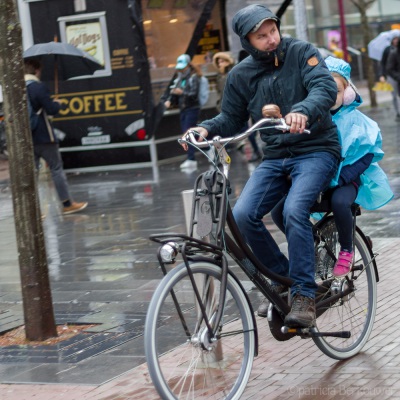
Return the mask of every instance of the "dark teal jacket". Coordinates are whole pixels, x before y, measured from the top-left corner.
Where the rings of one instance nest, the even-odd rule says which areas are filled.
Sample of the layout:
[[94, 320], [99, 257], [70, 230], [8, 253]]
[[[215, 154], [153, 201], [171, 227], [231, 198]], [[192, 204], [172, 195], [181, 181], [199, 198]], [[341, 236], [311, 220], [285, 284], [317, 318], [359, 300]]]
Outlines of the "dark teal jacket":
[[44, 83], [38, 81], [30, 84], [27, 88], [27, 92], [34, 111], [37, 112], [41, 109], [42, 111], [39, 116], [39, 120], [37, 128], [32, 132], [33, 144], [35, 145], [39, 144], [58, 143], [58, 140], [54, 132], [54, 129], [51, 123], [45, 115], [44, 111], [45, 109], [46, 114], [52, 116], [57, 114], [61, 108], [60, 104], [52, 100], [49, 90]]
[[[283, 117], [290, 112], [299, 112], [308, 116], [308, 127], [312, 134], [292, 134], [274, 130], [261, 131], [261, 137], [264, 142], [264, 158], [285, 158], [317, 151], [328, 151], [340, 159], [340, 147], [336, 125], [332, 121], [330, 109], [336, 101], [337, 87], [318, 50], [309, 43], [291, 38], [283, 38], [275, 52], [261, 52], [251, 46], [246, 36], [257, 23], [265, 18], [276, 18], [267, 8], [257, 5], [251, 5], [237, 13], [232, 22], [233, 29], [240, 37], [243, 48], [251, 55], [231, 69], [226, 82], [220, 114], [211, 120], [204, 121], [198, 125], [206, 128], [212, 135], [229, 136], [238, 133], [249, 118], [254, 122], [262, 118], [261, 109], [266, 104], [275, 104], [279, 106]], [[254, 8], [254, 12], [248, 12], [250, 8]]]

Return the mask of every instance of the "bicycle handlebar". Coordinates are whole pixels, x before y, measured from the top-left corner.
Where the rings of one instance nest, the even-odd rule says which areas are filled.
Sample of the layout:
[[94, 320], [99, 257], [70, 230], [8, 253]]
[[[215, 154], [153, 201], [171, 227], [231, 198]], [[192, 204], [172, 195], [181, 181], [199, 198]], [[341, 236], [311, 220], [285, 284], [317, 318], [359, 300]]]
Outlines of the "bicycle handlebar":
[[[290, 130], [290, 126], [287, 125], [284, 118], [262, 118], [248, 129], [244, 132], [239, 134], [232, 137], [222, 138], [219, 135], [212, 140], [206, 140], [198, 141], [195, 136], [200, 136], [196, 130], [190, 130], [185, 137], [187, 140], [179, 139], [179, 142], [183, 142], [188, 141], [200, 148], [208, 148], [214, 145], [215, 141], [222, 145], [229, 143], [236, 143], [241, 141], [245, 139], [253, 132], [257, 130], [276, 129], [280, 130], [284, 132]], [[305, 129], [303, 133], [310, 134], [310, 130]]]

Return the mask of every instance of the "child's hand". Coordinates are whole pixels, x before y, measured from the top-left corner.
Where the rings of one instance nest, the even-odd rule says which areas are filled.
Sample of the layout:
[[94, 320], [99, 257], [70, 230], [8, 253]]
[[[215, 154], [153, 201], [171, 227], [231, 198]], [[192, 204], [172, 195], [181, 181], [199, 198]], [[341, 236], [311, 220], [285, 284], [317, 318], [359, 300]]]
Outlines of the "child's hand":
[[281, 115], [279, 106], [278, 106], [274, 104], [267, 104], [262, 107], [262, 114], [264, 118], [270, 117], [271, 118], [282, 118], [282, 115]]

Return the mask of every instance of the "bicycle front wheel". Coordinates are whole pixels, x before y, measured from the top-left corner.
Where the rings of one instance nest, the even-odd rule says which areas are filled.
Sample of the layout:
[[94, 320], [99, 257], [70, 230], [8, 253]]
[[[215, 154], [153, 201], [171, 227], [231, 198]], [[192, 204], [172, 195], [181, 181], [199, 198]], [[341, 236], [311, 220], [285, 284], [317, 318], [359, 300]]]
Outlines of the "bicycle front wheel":
[[[354, 248], [355, 256], [354, 269], [348, 276], [348, 280], [344, 278], [333, 278], [332, 271], [335, 262], [329, 254], [316, 254], [316, 281], [319, 285], [316, 301], [327, 299], [341, 290], [351, 287], [352, 291], [346, 296], [329, 304], [326, 308], [317, 311], [317, 329], [322, 332], [350, 331], [350, 338], [322, 337], [313, 337], [314, 341], [321, 351], [330, 357], [340, 360], [352, 357], [360, 351], [367, 341], [372, 330], [376, 311], [377, 296], [376, 277], [370, 252], [367, 244], [357, 231], [355, 235]], [[320, 229], [326, 243], [337, 257], [340, 249], [335, 222], [332, 217]]]
[[190, 398], [225, 399], [239, 399], [245, 388], [249, 378], [255, 353], [256, 337], [253, 315], [246, 296], [241, 286], [232, 275], [228, 274], [227, 290], [225, 304], [219, 304], [219, 296], [221, 285], [221, 268], [213, 263], [205, 261], [190, 262], [190, 267], [211, 325], [215, 325], [215, 316], [219, 308], [223, 307], [223, 317], [217, 331], [217, 340], [211, 340], [196, 299], [186, 266], [182, 263], [167, 274], [156, 290], [149, 305], [145, 327], [145, 349], [149, 372], [155, 386], [162, 399], [185, 399]]

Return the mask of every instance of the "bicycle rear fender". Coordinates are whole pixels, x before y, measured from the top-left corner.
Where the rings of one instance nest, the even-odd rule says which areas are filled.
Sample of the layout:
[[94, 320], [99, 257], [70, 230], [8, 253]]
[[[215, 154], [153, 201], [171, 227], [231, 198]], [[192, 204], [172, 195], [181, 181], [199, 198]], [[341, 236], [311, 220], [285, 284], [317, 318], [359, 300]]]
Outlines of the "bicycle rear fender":
[[365, 243], [367, 247], [372, 260], [376, 278], [376, 282], [379, 282], [379, 276], [378, 269], [376, 261], [376, 254], [374, 254], [371, 246], [369, 241], [366, 236], [358, 226], [356, 226], [356, 230], [357, 232]]

